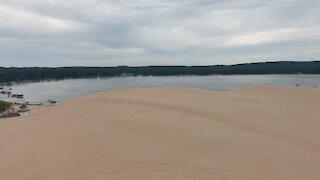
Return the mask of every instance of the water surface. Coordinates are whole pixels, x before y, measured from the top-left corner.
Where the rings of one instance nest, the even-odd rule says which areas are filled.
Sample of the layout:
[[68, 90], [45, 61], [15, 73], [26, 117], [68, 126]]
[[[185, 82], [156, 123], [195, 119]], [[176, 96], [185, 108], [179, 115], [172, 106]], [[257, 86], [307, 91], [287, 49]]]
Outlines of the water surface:
[[320, 87], [320, 75], [236, 75], [218, 76], [180, 76], [158, 77], [151, 76], [145, 77], [121, 77], [92, 79], [73, 79], [54, 81], [49, 81], [15, 84], [11, 85], [12, 93], [24, 94], [25, 99], [21, 100], [10, 98], [6, 98], [0, 95], [0, 98], [5, 100], [25, 102], [38, 102], [43, 103], [50, 99], [60, 101], [74, 97], [88, 94], [99, 91], [103, 91], [120, 88], [131, 87], [188, 87], [205, 89], [223, 91], [246, 87], [266, 85], [283, 86], [294, 86], [297, 84], [304, 86], [312, 87], [316, 86]]

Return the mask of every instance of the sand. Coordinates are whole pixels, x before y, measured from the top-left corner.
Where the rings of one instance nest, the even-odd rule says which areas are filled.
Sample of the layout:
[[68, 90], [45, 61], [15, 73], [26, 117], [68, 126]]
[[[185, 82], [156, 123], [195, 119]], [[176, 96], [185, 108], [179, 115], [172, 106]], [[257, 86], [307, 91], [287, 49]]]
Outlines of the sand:
[[[51, 107], [50, 105], [46, 105], [40, 104], [42, 105], [36, 105], [31, 104], [27, 105], [27, 106], [30, 111], [29, 110], [28, 115], [33, 114], [35, 114], [46, 110]], [[20, 108], [21, 104], [15, 104], [11, 107], [13, 108], [15, 112], [19, 110], [19, 106]]]
[[98, 93], [65, 101], [38, 113], [22, 117], [0, 120], [0, 180], [6, 180], [149, 180], [165, 180], [169, 179], [190, 180], [206, 179], [239, 180], [320, 180], [320, 88], [257, 87], [226, 92], [220, 92], [179, 88], [142, 88], [124, 89]]

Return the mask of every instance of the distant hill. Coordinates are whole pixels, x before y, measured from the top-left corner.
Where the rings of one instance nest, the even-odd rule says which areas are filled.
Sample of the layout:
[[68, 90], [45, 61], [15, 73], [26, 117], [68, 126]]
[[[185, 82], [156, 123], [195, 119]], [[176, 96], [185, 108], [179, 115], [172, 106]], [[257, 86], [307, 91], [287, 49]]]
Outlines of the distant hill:
[[130, 67], [126, 66], [108, 67], [61, 67], [57, 68], [39, 67], [26, 67], [22, 68], [10, 67], [11, 68], [0, 67], [0, 83], [23, 81], [56, 80], [60, 79], [77, 78], [103, 77], [126, 76], [165, 76], [188, 75], [237, 75], [260, 74], [320, 74], [320, 61], [297, 62], [289, 61], [280, 61], [278, 62], [269, 62], [251, 63], [231, 65], [194, 66], [152, 66]]

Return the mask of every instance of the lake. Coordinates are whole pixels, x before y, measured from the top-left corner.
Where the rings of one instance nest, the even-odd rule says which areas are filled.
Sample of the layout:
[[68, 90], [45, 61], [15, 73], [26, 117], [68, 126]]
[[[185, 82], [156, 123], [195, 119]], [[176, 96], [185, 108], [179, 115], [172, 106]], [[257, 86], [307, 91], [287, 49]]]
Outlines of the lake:
[[[313, 87], [315, 86], [320, 87], [320, 75], [230, 75], [222, 76], [215, 75], [211, 76], [180, 76], [158, 77], [151, 76], [143, 77], [120, 77], [91, 79], [73, 79], [54, 81], [48, 81], [14, 84], [9, 88], [12, 88], [12, 93], [24, 94], [24, 99], [7, 98], [0, 94], [0, 99], [15, 102], [22, 102], [43, 103], [50, 99], [60, 101], [74, 97], [89, 94], [94, 92], [110, 90], [119, 88], [134, 87], [188, 87], [212, 90], [223, 91], [246, 87], [266, 85], [281, 86], [294, 86], [298, 84], [302, 86]], [[7, 90], [9, 87], [5, 87]]]

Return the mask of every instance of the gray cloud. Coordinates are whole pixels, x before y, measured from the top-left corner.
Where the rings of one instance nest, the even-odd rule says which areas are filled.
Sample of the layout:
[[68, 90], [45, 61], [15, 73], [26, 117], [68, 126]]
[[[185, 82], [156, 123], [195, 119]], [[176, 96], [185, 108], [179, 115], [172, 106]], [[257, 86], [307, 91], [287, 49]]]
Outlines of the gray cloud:
[[145, 0], [130, 1], [126, 0], [35, 0], [14, 0], [8, 1], [0, 0], [0, 66], [63, 66], [78, 65], [95, 66], [132, 65], [163, 65], [184, 64], [188, 65], [207, 64], [226, 64], [270, 60], [313, 60], [320, 57], [320, 9], [320, 1], [308, 0], [272, 0], [268, 1], [246, 0], [181, 0], [174, 1], [164, 0], [149, 1]]

